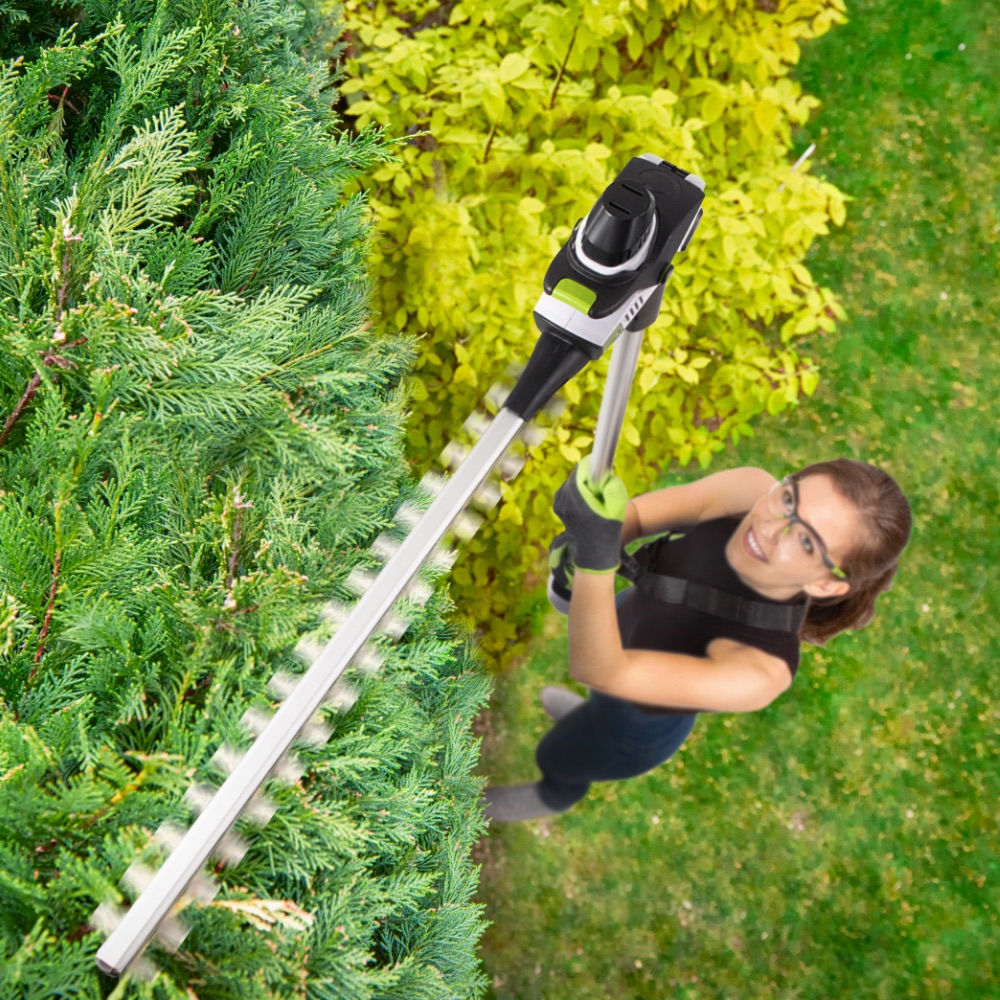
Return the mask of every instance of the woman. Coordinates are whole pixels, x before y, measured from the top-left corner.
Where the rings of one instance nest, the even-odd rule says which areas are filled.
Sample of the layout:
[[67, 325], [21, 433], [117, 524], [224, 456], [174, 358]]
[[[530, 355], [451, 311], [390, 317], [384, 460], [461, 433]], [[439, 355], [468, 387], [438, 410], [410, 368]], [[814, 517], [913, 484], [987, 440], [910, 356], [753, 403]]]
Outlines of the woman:
[[[726, 470], [687, 484], [644, 494], [629, 501], [624, 483], [610, 472], [597, 487], [587, 481], [587, 459], [580, 463], [556, 494], [554, 510], [565, 525], [574, 566], [568, 624], [570, 675], [592, 690], [587, 700], [562, 688], [545, 688], [541, 700], [555, 723], [536, 749], [541, 781], [486, 789], [486, 815], [496, 821], [527, 819], [564, 811], [583, 798], [593, 780], [617, 780], [645, 773], [671, 757], [691, 732], [698, 712], [742, 712], [763, 709], [791, 685], [798, 666], [800, 641], [821, 644], [844, 629], [858, 629], [872, 621], [877, 596], [889, 588], [910, 533], [911, 513], [906, 499], [891, 476], [866, 463], [845, 459], [816, 463], [780, 481], [758, 467]], [[721, 599], [714, 604], [666, 603], [641, 586], [613, 594], [623, 544], [673, 529], [687, 534], [655, 542], [649, 569]], [[736, 605], [762, 613], [734, 619], [731, 607]]]

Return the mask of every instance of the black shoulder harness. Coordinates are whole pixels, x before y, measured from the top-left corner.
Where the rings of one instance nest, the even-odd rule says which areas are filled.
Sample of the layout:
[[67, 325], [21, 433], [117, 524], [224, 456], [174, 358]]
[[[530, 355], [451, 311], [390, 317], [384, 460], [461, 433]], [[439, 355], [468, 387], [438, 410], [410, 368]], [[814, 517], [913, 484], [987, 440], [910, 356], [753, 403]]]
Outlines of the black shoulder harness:
[[667, 603], [684, 606], [753, 627], [795, 633], [799, 631], [807, 611], [807, 604], [784, 605], [763, 601], [748, 600], [737, 595], [695, 582], [652, 572], [649, 567], [659, 542], [665, 539], [658, 539], [639, 548], [632, 556], [621, 549], [621, 565], [616, 573], [632, 582], [645, 593]]

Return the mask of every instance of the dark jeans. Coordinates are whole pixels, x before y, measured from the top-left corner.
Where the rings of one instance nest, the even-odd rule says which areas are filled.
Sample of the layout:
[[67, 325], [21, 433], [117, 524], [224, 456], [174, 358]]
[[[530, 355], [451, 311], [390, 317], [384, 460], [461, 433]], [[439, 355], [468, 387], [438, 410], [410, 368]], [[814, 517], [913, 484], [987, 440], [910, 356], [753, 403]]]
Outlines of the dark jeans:
[[[541, 798], [552, 810], [565, 811], [585, 796], [592, 781], [618, 780], [646, 773], [667, 760], [677, 751], [692, 730], [697, 712], [650, 713], [635, 704], [592, 690], [587, 701], [559, 721], [541, 740], [536, 750], [536, 760], [543, 777], [539, 791]], [[620, 608], [628, 590], [616, 595], [616, 607]]]

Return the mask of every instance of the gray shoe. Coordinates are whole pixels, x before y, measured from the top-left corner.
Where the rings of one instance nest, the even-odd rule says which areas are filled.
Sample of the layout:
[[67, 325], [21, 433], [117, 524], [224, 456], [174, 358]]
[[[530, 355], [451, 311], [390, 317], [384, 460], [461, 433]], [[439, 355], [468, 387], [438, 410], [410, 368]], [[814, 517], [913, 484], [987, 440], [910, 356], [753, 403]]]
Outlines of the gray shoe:
[[542, 691], [540, 697], [541, 703], [550, 717], [557, 722], [583, 703], [587, 699], [565, 688], [557, 686], [547, 686]]
[[485, 816], [496, 822], [507, 822], [531, 819], [554, 814], [558, 812], [545, 804], [539, 794], [539, 782], [532, 783], [486, 788], [484, 793], [486, 801]]

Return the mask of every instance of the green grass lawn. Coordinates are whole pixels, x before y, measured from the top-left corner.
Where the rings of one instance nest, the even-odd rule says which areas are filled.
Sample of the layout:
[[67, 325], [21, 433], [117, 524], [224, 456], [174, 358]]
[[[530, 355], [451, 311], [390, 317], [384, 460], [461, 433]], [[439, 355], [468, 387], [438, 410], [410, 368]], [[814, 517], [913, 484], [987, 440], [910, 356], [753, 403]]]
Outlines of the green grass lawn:
[[[844, 454], [881, 464], [899, 480], [914, 506], [914, 533], [894, 589], [881, 599], [875, 624], [805, 652], [795, 686], [764, 712], [702, 717], [688, 743], [672, 761], [641, 779], [595, 786], [588, 799], [560, 818], [494, 827], [478, 848], [483, 871], [479, 897], [491, 922], [481, 949], [496, 999], [679, 998], [720, 1000], [947, 997], [998, 998], [998, 732], [997, 435], [997, 158], [996, 7], [978, 2], [848, 2], [850, 21], [807, 47], [797, 77], [824, 105], [798, 137], [797, 151], [816, 141], [813, 169], [854, 197], [845, 227], [820, 241], [807, 263], [822, 283], [836, 290], [850, 314], [837, 333], [808, 345], [822, 367], [822, 386], [793, 413], [759, 419], [756, 437], [717, 459], [712, 469], [752, 463], [780, 475], [818, 459]], [[484, 725], [482, 773], [497, 783], [534, 778], [533, 750], [548, 722], [536, 698], [544, 683], [567, 683], [565, 618], [546, 614], [528, 661], [500, 679]], [[649, 489], [703, 475], [691, 468], [673, 471]]]

